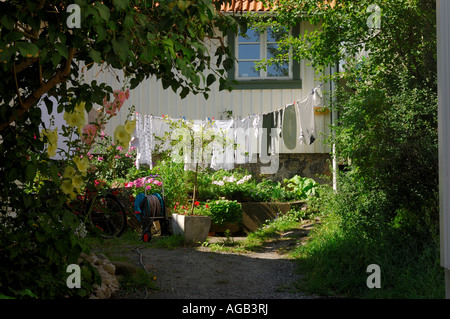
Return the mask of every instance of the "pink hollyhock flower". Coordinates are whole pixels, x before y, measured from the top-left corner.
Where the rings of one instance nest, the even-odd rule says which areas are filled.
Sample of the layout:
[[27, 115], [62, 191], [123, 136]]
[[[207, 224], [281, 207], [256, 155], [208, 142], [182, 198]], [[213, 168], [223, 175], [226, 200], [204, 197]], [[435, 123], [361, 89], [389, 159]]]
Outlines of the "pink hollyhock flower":
[[92, 144], [96, 136], [97, 130], [97, 126], [93, 124], [88, 124], [84, 126], [82, 130], [83, 135], [82, 139], [87, 145]]
[[162, 184], [163, 183], [157, 180], [154, 180], [153, 183], [154, 184], [158, 186], [161, 186]]
[[125, 187], [128, 188], [130, 188], [134, 186], [134, 183], [132, 182], [127, 182], [129, 183], [125, 183]]
[[142, 187], [143, 185], [143, 181], [140, 179], [138, 179], [134, 181], [134, 185], [138, 188]]
[[151, 190], [152, 186], [151, 188], [151, 185], [147, 185], [146, 188], [146, 190]]

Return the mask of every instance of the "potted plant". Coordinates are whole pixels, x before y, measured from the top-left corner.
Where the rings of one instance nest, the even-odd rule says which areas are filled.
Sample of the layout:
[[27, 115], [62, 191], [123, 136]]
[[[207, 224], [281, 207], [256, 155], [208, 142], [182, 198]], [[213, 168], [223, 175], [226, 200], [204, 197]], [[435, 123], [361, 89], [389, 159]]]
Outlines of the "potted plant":
[[193, 211], [189, 205], [181, 205], [177, 202], [173, 209], [172, 216], [172, 230], [174, 234], [178, 235], [182, 235], [186, 243], [195, 242], [204, 242], [207, 238], [211, 225], [211, 216], [202, 215], [202, 212], [198, 211], [197, 208], [200, 204], [197, 200], [194, 203], [194, 207]]
[[203, 209], [203, 214], [211, 217], [211, 223], [212, 221], [211, 230], [213, 232], [223, 233], [227, 231], [234, 232], [239, 231], [240, 227], [239, 223], [242, 221], [243, 215], [242, 204], [234, 200], [219, 199], [211, 201], [205, 205], [205, 209]]

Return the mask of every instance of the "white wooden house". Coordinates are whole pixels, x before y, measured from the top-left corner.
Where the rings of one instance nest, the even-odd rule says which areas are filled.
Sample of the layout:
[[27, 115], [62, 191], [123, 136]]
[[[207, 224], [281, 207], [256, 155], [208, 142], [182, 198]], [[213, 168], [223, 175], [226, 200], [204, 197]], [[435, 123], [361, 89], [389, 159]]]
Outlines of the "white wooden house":
[[[224, 35], [226, 39], [234, 50], [236, 61], [233, 69], [229, 72], [228, 76], [239, 83], [232, 91], [219, 91], [219, 85], [215, 83], [210, 87], [211, 91], [207, 100], [202, 94], [190, 94], [182, 100], [172, 89], [163, 89], [162, 83], [154, 78], [148, 79], [130, 92], [130, 96], [119, 114], [111, 120], [106, 130], [108, 134], [112, 135], [115, 127], [124, 123], [127, 113], [127, 106], [135, 105], [135, 111], [141, 114], [151, 114], [155, 116], [167, 115], [173, 118], [183, 117], [189, 120], [198, 120], [207, 118], [224, 119], [230, 114], [235, 118], [242, 118], [254, 114], [259, 114], [276, 110], [305, 97], [315, 88], [323, 83], [318, 81], [319, 75], [308, 65], [307, 61], [295, 62], [291, 60], [281, 67], [277, 68], [269, 68], [265, 71], [256, 72], [252, 67], [256, 61], [270, 56], [270, 51], [276, 47], [276, 36], [270, 30], [258, 35], [249, 30], [246, 38], [234, 35]], [[298, 143], [294, 149], [289, 149], [280, 141], [280, 155], [290, 155], [284, 157], [289, 163], [281, 162], [281, 166], [291, 166], [286, 171], [294, 172], [311, 177], [316, 173], [328, 173], [331, 148], [323, 143], [323, 137], [328, 136], [330, 132], [329, 126], [332, 120], [332, 113], [325, 115], [315, 115], [315, 121], [317, 140], [310, 145]], [[118, 72], [110, 72], [102, 70], [100, 66], [95, 66], [84, 75], [88, 83], [93, 80], [108, 83], [114, 90], [122, 87], [123, 76]], [[239, 14], [246, 11], [259, 12], [263, 14], [270, 14], [269, 10], [265, 8], [257, 1], [233, 1], [233, 5], [222, 5], [222, 11], [226, 14]], [[306, 23], [302, 23], [295, 29], [288, 32], [301, 33], [312, 31], [314, 27]], [[332, 88], [327, 84], [321, 88], [324, 93]], [[325, 93], [322, 100], [323, 104], [327, 104], [327, 97]], [[312, 169], [307, 168], [311, 163], [317, 166]], [[296, 171], [296, 159], [301, 161]], [[283, 178], [290, 175], [284, 173]]]

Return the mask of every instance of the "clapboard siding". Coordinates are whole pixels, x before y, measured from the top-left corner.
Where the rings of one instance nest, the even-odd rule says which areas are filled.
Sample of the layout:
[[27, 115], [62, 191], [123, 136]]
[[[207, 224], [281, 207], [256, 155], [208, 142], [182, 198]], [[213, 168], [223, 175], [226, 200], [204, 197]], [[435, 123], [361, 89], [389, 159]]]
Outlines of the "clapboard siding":
[[[225, 111], [232, 111], [233, 117], [243, 118], [250, 115], [273, 111], [304, 97], [315, 87], [321, 83], [316, 80], [317, 75], [314, 70], [307, 66], [303, 61], [300, 65], [300, 71], [302, 83], [302, 89], [253, 89], [226, 91], [219, 91], [216, 83], [212, 85], [208, 100], [201, 94], [189, 94], [185, 99], [181, 99], [171, 88], [164, 90], [160, 82], [154, 78], [149, 78], [130, 92], [130, 99], [126, 102], [119, 115], [111, 121], [107, 128], [107, 132], [111, 134], [117, 125], [124, 123], [127, 113], [127, 107], [134, 105], [137, 112], [141, 114], [152, 114], [156, 116], [167, 115], [174, 118], [181, 117], [191, 120], [210, 118], [221, 119], [226, 119]], [[118, 72], [111, 73], [106, 70], [101, 70], [99, 66], [95, 66], [85, 72], [85, 79], [87, 83], [95, 79], [97, 82], [108, 83], [114, 90], [123, 87], [123, 76]], [[298, 144], [295, 150], [287, 150], [282, 142], [280, 153], [330, 153], [330, 148], [321, 143], [322, 139], [319, 135], [319, 140], [310, 146]], [[319, 134], [329, 135], [330, 115], [318, 115], [316, 119], [316, 127]], [[312, 28], [302, 26], [300, 30]]]

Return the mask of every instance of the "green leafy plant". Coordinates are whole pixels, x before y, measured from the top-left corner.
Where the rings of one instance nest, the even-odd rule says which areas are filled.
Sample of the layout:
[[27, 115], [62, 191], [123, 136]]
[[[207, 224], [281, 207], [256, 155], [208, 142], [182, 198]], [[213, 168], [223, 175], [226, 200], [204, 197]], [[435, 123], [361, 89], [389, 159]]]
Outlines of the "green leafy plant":
[[316, 192], [319, 186], [313, 179], [296, 175], [289, 179], [285, 179], [284, 181], [287, 192], [287, 196], [292, 199], [299, 200], [303, 200], [308, 198], [308, 197], [316, 195]]
[[114, 180], [126, 178], [131, 168], [135, 166], [136, 155], [136, 151], [134, 147], [126, 149], [120, 145], [114, 145], [111, 138], [102, 131], [100, 137], [102, 143], [97, 143], [95, 148], [88, 155], [92, 166], [95, 167], [95, 178], [101, 180], [108, 182], [108, 184], [112, 184]]
[[220, 225], [224, 225], [228, 223], [233, 223], [242, 221], [242, 205], [236, 201], [228, 200], [214, 200], [206, 204], [210, 207], [203, 212], [210, 216], [213, 223]]
[[[67, 23], [71, 13], [66, 10], [74, 1], [7, 1], [0, 2], [0, 77], [0, 187], [2, 191], [0, 213], [0, 296], [23, 298], [27, 297], [52, 298], [76, 294], [76, 290], [69, 290], [65, 284], [67, 264], [77, 263], [80, 252], [90, 248], [73, 233], [79, 226], [79, 220], [64, 208], [67, 198], [76, 196], [87, 178], [87, 152], [103, 123], [80, 125], [85, 112], [90, 112], [94, 105], [103, 105], [104, 112], [113, 116], [128, 92], [114, 92], [112, 88], [95, 80], [86, 84], [81, 73], [97, 64], [104, 68], [123, 71], [132, 89], [153, 74], [161, 80], [164, 88], [170, 87], [184, 98], [189, 92], [200, 93], [207, 97], [212, 84], [219, 79], [219, 90], [230, 88], [225, 72], [233, 66], [230, 49], [222, 42], [213, 53], [207, 48], [208, 39], [217, 38], [217, 31], [237, 30], [234, 17], [218, 14], [221, 3], [209, 0], [190, 2], [161, 1], [156, 3], [148, 1], [129, 2], [124, 0], [109, 2], [78, 0], [74, 2], [79, 8], [81, 27], [71, 28]], [[69, 128], [50, 128], [42, 121], [41, 103], [50, 114], [56, 111], [63, 114]], [[77, 159], [60, 161], [50, 159], [57, 153], [57, 140], [59, 135], [69, 138], [69, 159], [76, 153]], [[125, 147], [129, 134], [123, 124], [116, 131], [114, 143]], [[179, 188], [177, 183], [167, 183], [175, 188], [166, 194], [173, 199]], [[77, 149], [76, 135], [86, 143]], [[53, 196], [45, 203], [43, 196], [49, 194]], [[55, 107], [51, 98], [56, 98], [59, 104]], [[113, 93], [114, 98], [110, 103], [109, 98]]]

